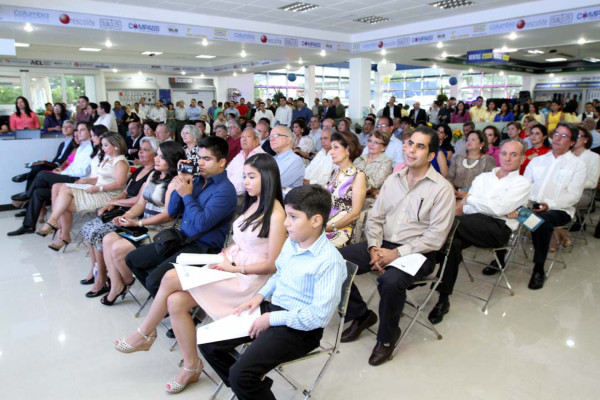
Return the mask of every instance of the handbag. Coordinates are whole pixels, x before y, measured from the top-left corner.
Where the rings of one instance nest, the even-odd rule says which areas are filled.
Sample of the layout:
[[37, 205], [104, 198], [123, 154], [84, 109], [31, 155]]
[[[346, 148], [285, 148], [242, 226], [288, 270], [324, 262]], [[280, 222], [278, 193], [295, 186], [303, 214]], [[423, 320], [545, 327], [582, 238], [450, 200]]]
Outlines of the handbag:
[[121, 207], [117, 207], [112, 210], [108, 211], [105, 211], [100, 217], [103, 223], [107, 223], [111, 221], [116, 217], [118, 217], [124, 215], [126, 211], [127, 210]]

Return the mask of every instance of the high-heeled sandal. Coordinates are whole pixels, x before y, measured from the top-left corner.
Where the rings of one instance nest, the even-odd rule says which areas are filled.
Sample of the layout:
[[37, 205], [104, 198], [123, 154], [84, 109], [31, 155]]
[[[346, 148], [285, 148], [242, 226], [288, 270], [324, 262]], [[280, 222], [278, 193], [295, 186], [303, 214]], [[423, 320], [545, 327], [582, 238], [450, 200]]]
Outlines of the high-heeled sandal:
[[125, 297], [131, 287], [135, 282], [135, 277], [132, 282], [130, 284], [126, 284], [119, 294], [115, 297], [113, 301], [109, 301], [108, 298], [109, 294], [101, 298], [100, 302], [104, 305], [107, 306], [111, 306], [117, 301], [120, 296], [123, 301]]
[[80, 284], [83, 285], [87, 285], [94, 284], [95, 282], [95, 278], [93, 275], [92, 278], [88, 279], [86, 279], [80, 280]]
[[186, 371], [195, 373], [193, 377], [185, 384], [181, 384], [175, 381], [176, 377], [174, 377], [166, 384], [165, 388], [168, 393], [175, 394], [182, 392], [187, 386], [198, 381], [201, 374], [203, 370], [204, 366], [201, 359], [199, 359], [195, 369], [189, 369], [184, 366], [183, 369]]
[[91, 298], [97, 297], [106, 293], [109, 293], [110, 289], [110, 278], [107, 278], [107, 282], [105, 283], [101, 289], [96, 292], [90, 291], [85, 294], [86, 297]]
[[48, 234], [58, 230], [58, 228], [49, 222], [44, 223], [50, 227], [47, 229], [37, 229], [35, 233], [40, 236], [44, 237], [48, 235]]
[[138, 327], [137, 332], [143, 337], [147, 340], [141, 345], [137, 347], [134, 347], [128, 344], [124, 338], [119, 339], [114, 342], [114, 347], [117, 351], [128, 354], [133, 353], [139, 351], [147, 351], [150, 349], [157, 337], [157, 331], [155, 330], [149, 335], [144, 335]]
[[62, 243], [58, 244], [52, 243], [49, 245], [47, 246], [51, 249], [57, 252], [62, 248], [64, 247], [63, 252], [64, 253], [71, 242], [63, 239], [61, 239]]

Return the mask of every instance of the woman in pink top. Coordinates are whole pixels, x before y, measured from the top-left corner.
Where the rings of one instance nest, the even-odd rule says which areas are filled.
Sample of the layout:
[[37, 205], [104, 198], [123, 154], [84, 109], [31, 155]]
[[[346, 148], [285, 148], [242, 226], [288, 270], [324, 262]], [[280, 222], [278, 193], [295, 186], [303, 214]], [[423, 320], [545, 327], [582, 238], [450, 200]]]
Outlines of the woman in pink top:
[[40, 122], [38, 117], [30, 108], [28, 100], [22, 96], [18, 96], [15, 103], [16, 107], [16, 112], [11, 115], [9, 119], [10, 130], [14, 132], [17, 130], [28, 129], [40, 129]]
[[467, 107], [463, 101], [459, 101], [457, 105], [454, 113], [452, 113], [451, 118], [451, 123], [462, 123], [466, 122], [471, 121], [470, 113], [469, 112], [467, 108]]

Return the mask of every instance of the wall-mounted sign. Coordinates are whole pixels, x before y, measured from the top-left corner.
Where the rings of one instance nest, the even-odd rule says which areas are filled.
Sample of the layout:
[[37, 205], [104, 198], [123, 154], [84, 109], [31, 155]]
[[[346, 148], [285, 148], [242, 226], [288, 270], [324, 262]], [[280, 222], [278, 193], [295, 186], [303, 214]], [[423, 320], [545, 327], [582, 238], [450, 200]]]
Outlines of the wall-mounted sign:
[[466, 59], [467, 64], [501, 63], [505, 63], [509, 61], [510, 57], [508, 53], [494, 52], [493, 49], [486, 49], [484, 50], [479, 50], [471, 51], [467, 52]]

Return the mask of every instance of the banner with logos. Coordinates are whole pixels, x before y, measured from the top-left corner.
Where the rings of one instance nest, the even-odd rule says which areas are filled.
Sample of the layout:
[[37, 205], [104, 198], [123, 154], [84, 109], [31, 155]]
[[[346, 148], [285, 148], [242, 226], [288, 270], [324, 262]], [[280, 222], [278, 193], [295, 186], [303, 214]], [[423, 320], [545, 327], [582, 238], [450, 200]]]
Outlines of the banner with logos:
[[510, 57], [508, 53], [494, 52], [493, 49], [482, 50], [468, 51], [466, 56], [466, 60], [467, 64], [483, 64], [488, 63], [490, 64], [495, 63], [506, 63], [509, 61]]

